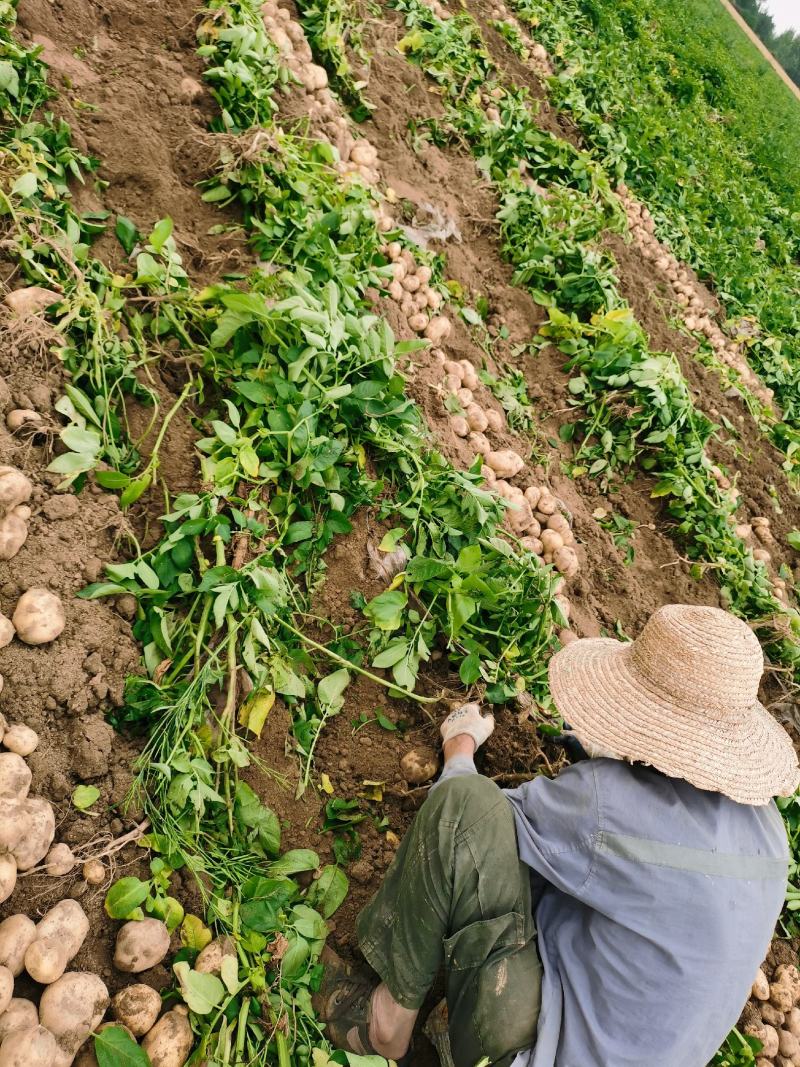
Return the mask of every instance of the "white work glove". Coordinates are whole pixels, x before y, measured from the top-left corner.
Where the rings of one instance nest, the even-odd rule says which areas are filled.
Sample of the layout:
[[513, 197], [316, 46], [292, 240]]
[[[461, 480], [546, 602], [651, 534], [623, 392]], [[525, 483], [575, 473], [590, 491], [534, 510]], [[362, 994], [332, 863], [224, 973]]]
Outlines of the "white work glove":
[[481, 714], [480, 705], [474, 702], [470, 702], [463, 705], [448, 715], [443, 722], [440, 728], [441, 735], [444, 743], [456, 736], [462, 734], [469, 735], [475, 743], [476, 750], [484, 743], [493, 732], [495, 725], [495, 719], [491, 713]]

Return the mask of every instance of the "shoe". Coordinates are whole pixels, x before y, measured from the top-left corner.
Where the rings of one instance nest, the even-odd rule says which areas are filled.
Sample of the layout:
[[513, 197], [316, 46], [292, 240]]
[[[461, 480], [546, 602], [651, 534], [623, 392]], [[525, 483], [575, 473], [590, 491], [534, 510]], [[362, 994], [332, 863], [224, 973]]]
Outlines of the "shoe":
[[480, 707], [477, 703], [471, 702], [461, 706], [447, 716], [441, 725], [440, 730], [443, 743], [460, 734], [466, 734], [473, 738], [477, 750], [488, 738], [494, 730], [495, 724], [494, 716], [490, 713], [482, 716]]
[[[369, 1039], [370, 1005], [372, 994], [377, 984], [369, 979], [347, 964], [332, 949], [325, 947], [319, 959], [325, 967], [320, 989], [312, 998], [312, 1004], [318, 1016], [325, 1024], [328, 1037], [335, 1048], [360, 1054], [376, 1054]], [[351, 1042], [353, 1031], [357, 1034], [358, 1048]]]

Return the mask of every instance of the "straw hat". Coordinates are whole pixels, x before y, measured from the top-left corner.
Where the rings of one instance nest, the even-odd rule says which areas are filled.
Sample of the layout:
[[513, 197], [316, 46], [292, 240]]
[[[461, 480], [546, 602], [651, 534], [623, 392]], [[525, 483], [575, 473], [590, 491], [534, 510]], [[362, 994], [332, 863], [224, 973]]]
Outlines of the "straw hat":
[[745, 623], [719, 608], [670, 605], [655, 611], [636, 640], [628, 644], [610, 639], [584, 639], [571, 643], [552, 658], [549, 670], [551, 690], [558, 710], [587, 748], [611, 751], [626, 760], [648, 764], [670, 777], [683, 778], [700, 789], [719, 792], [742, 804], [765, 805], [772, 797], [792, 795], [800, 779], [797, 756], [789, 736], [757, 699], [764, 656], [757, 638]]

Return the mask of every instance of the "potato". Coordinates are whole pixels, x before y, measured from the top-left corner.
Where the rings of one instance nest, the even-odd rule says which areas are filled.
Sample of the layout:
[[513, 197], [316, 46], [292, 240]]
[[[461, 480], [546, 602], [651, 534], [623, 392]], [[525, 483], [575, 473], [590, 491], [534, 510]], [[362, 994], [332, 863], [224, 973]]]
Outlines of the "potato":
[[38, 735], [31, 729], [23, 724], [12, 724], [4, 733], [2, 742], [4, 747], [22, 757], [30, 755], [37, 747], [39, 740]]
[[0, 1017], [0, 1041], [4, 1040], [8, 1035], [18, 1030], [26, 1030], [37, 1027], [39, 1023], [38, 1012], [35, 1004], [27, 999], [17, 998], [12, 998], [4, 1013]]
[[399, 302], [403, 299], [404, 291], [400, 282], [395, 279], [390, 282], [388, 288], [389, 295], [394, 301]]
[[24, 800], [4, 798], [0, 800], [0, 854], [12, 851], [27, 834], [30, 829], [32, 821], [24, 806]]
[[756, 1037], [762, 1044], [761, 1055], [766, 1058], [771, 1059], [778, 1055], [779, 1043], [777, 1030], [772, 1026], [764, 1024], [760, 1027], [750, 1025], [744, 1028], [747, 1035]]
[[537, 506], [538, 510], [543, 514], [547, 516], [553, 515], [558, 509], [558, 503], [554, 496], [547, 490], [543, 488]]
[[33, 1028], [16, 1030], [4, 1039], [0, 1047], [0, 1067], [52, 1067], [57, 1049], [56, 1041], [53, 1035], [40, 1024]]
[[17, 864], [13, 855], [10, 854], [0, 855], [0, 904], [8, 899], [12, 894], [16, 886], [17, 878]]
[[500, 432], [503, 428], [503, 417], [496, 409], [490, 408], [485, 411], [489, 431], [496, 433]]
[[6, 420], [6, 425], [8, 430], [13, 433], [17, 431], [26, 425], [30, 426], [34, 426], [43, 422], [42, 416], [36, 411], [29, 409], [14, 409], [8, 413]]
[[66, 969], [70, 958], [64, 943], [53, 937], [38, 937], [29, 947], [25, 956], [25, 968], [30, 976], [35, 981], [41, 984], [48, 985], [54, 982], [62, 976]]
[[534, 520], [529, 503], [522, 498], [515, 500], [513, 506], [508, 509], [507, 516], [509, 525], [515, 533], [520, 534], [528, 528]]
[[4, 647], [12, 641], [15, 634], [13, 624], [9, 618], [0, 613], [0, 648]]
[[537, 509], [539, 500], [543, 491], [539, 487], [531, 485], [526, 488], [524, 492], [525, 499], [528, 501], [532, 509]]
[[462, 380], [468, 389], [478, 389], [478, 376], [474, 366], [467, 360], [459, 360], [459, 365], [461, 369]]
[[408, 317], [408, 322], [409, 328], [415, 332], [420, 333], [424, 331], [428, 322], [428, 316], [421, 312], [417, 312]]
[[470, 431], [466, 419], [461, 416], [453, 416], [450, 420], [450, 427], [455, 435], [462, 438], [467, 437]]
[[785, 1019], [784, 1012], [780, 1011], [767, 1001], [760, 1004], [760, 1011], [763, 1021], [777, 1028], [783, 1026]]
[[75, 855], [67, 844], [61, 843], [55, 845], [50, 849], [45, 858], [45, 867], [47, 875], [54, 878], [61, 877], [70, 873], [74, 868], [76, 864]]
[[451, 360], [446, 360], [443, 365], [443, 369], [447, 375], [453, 375], [458, 379], [459, 383], [463, 383], [464, 373], [464, 368], [460, 362]]
[[33, 486], [30, 480], [18, 469], [10, 466], [0, 466], [0, 517], [7, 515], [20, 504], [25, 504], [30, 498]]
[[37, 797], [29, 797], [23, 801], [24, 810], [31, 816], [31, 826], [25, 838], [20, 841], [13, 851], [19, 871], [27, 871], [37, 864], [46, 856], [55, 837], [55, 821], [52, 806], [45, 799]]
[[27, 797], [32, 778], [32, 773], [22, 757], [15, 753], [0, 753], [0, 799], [23, 801]]
[[538, 556], [541, 556], [543, 552], [543, 546], [541, 541], [537, 536], [528, 535], [520, 539], [520, 543], [522, 547]]
[[[130, 1030], [137, 1039], [147, 1033], [154, 1025], [162, 1008], [162, 1000], [157, 991], [144, 984], [135, 984], [122, 989], [112, 1000], [112, 1013], [115, 1019]], [[221, 942], [213, 940], [198, 956], [195, 966], [195, 970], [201, 970], [199, 964], [204, 952]]]
[[794, 1006], [785, 1014], [784, 1027], [800, 1039], [800, 1008]]
[[[558, 571], [566, 577], [573, 577], [577, 572], [579, 568], [579, 559], [574, 549], [565, 546], [555, 551], [553, 561]], [[543, 538], [547, 531], [544, 531]]]
[[56, 1058], [56, 1064], [63, 1062], [69, 1063], [88, 1036], [101, 1022], [109, 1003], [107, 987], [98, 976], [88, 973], [68, 972], [45, 989], [40, 1001], [39, 1014], [41, 1024], [51, 1032], [56, 1039], [59, 1054]]
[[469, 424], [469, 428], [477, 433], [483, 433], [489, 424], [489, 420], [486, 418], [486, 414], [480, 404], [470, 404], [465, 413]]
[[448, 338], [452, 330], [452, 326], [449, 319], [443, 316], [436, 316], [432, 318], [425, 331], [425, 336], [435, 345], [441, 344], [444, 340]]
[[800, 1056], [800, 1043], [795, 1035], [786, 1029], [780, 1029], [778, 1032], [780, 1054], [790, 1059], [794, 1059]]
[[434, 752], [430, 749], [412, 749], [403, 756], [400, 761], [400, 767], [404, 778], [409, 784], [416, 785], [422, 784], [433, 778], [438, 768], [438, 761]]
[[31, 645], [38, 645], [54, 641], [62, 632], [65, 625], [65, 612], [59, 597], [47, 589], [35, 587], [26, 591], [18, 601], [12, 620], [19, 638], [24, 642]]
[[493, 469], [484, 464], [481, 467], [480, 473], [482, 478], [487, 485], [490, 488], [496, 485], [497, 477]]
[[221, 969], [223, 959], [227, 956], [237, 959], [237, 955], [234, 943], [229, 937], [213, 939], [199, 954], [194, 964], [194, 970], [201, 973], [210, 973], [219, 974]]
[[463, 386], [456, 391], [456, 397], [461, 405], [464, 409], [468, 408], [473, 402], [473, 394], [472, 390]]
[[508, 449], [506, 450], [492, 451], [486, 457], [487, 464], [494, 470], [499, 478], [507, 479], [516, 475], [524, 466], [524, 462], [520, 456], [512, 450]]
[[566, 517], [559, 512], [556, 512], [548, 519], [547, 528], [556, 531], [561, 535], [565, 545], [572, 543], [574, 539], [570, 525]]
[[12, 513], [0, 520], [0, 560], [11, 560], [18, 552], [27, 539], [28, 531], [27, 523], [17, 515]]
[[14, 987], [14, 976], [8, 967], [0, 965], [0, 1016], [6, 1011], [13, 997]]
[[90, 885], [100, 885], [106, 880], [106, 870], [104, 865], [100, 859], [90, 859], [85, 862], [82, 869], [83, 878]]
[[33, 285], [14, 290], [6, 294], [4, 301], [9, 308], [19, 317], [24, 317], [37, 314], [61, 299], [58, 293], [42, 287]]
[[789, 983], [779, 982], [774, 982], [770, 984], [770, 1001], [774, 1007], [783, 1012], [788, 1012], [794, 1004], [794, 992], [793, 988]]
[[485, 456], [491, 449], [490, 443], [483, 433], [475, 432], [469, 433], [469, 443], [477, 455]]
[[149, 1056], [152, 1067], [183, 1067], [191, 1052], [194, 1041], [191, 1026], [185, 1014], [174, 1010], [167, 1013], [161, 1018], [144, 1038], [141, 1046]]
[[89, 920], [81, 905], [75, 900], [67, 898], [58, 903], [45, 914], [36, 926], [36, 939], [51, 938], [63, 943], [68, 953], [68, 959], [72, 959], [83, 945], [90, 928]]
[[565, 546], [561, 534], [554, 530], [548, 529], [542, 530], [541, 537], [545, 552], [554, 553]]
[[127, 973], [138, 973], [154, 966], [161, 962], [169, 951], [170, 937], [168, 929], [162, 921], [152, 918], [147, 918], [143, 920], [127, 922], [120, 930], [117, 936], [114, 960], [114, 964], [118, 969]]
[[413, 273], [407, 273], [402, 282], [403, 287], [407, 292], [416, 293], [419, 289], [421, 284], [418, 276]]
[[36, 925], [30, 918], [22, 914], [17, 914], [6, 919], [0, 923], [0, 965], [8, 968], [15, 977], [20, 975], [24, 968], [24, 958], [28, 947], [36, 937]]

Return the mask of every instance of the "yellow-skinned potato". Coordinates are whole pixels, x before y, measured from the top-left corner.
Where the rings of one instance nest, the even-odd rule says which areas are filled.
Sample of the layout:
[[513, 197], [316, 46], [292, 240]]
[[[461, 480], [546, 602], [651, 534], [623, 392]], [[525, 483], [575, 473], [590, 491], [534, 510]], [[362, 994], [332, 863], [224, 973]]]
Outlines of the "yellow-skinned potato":
[[61, 877], [67, 875], [74, 869], [76, 862], [74, 854], [69, 846], [63, 842], [55, 845], [50, 849], [45, 858], [45, 863], [46, 873], [51, 877]]
[[488, 426], [488, 428], [491, 432], [498, 433], [503, 429], [503, 417], [495, 408], [488, 408], [486, 411], [486, 415]]
[[13, 850], [27, 833], [30, 827], [31, 820], [24, 806], [24, 801], [13, 799], [1, 799], [0, 804], [0, 854]]
[[564, 547], [563, 539], [559, 533], [550, 529], [544, 529], [541, 534], [541, 538], [545, 552], [554, 553]]
[[47, 987], [42, 996], [39, 1009], [40, 1023], [55, 1036], [58, 1047], [55, 1064], [70, 1063], [82, 1044], [101, 1022], [109, 1003], [107, 987], [98, 976], [88, 973], [68, 972], [55, 982]]
[[30, 976], [35, 981], [41, 984], [50, 985], [63, 975], [69, 962], [70, 957], [64, 943], [53, 937], [45, 937], [36, 939], [29, 947], [25, 955], [25, 968]]
[[227, 955], [236, 959], [236, 947], [230, 938], [225, 937], [215, 939], [200, 952], [194, 964], [194, 970], [203, 973], [209, 973], [220, 974], [223, 960]]
[[124, 924], [117, 935], [114, 964], [119, 970], [129, 973], [138, 973], [151, 968], [161, 962], [169, 950], [170, 936], [166, 925], [159, 919], [147, 918], [140, 921], [132, 921]]
[[44, 859], [52, 844], [55, 834], [55, 821], [52, 806], [42, 797], [28, 797], [22, 803], [31, 820], [30, 828], [25, 838], [21, 840], [13, 851], [19, 871], [27, 871]]
[[23, 800], [27, 797], [32, 778], [30, 769], [21, 757], [17, 753], [6, 752], [0, 754], [0, 798], [11, 800]]
[[31, 481], [19, 470], [11, 466], [3, 465], [0, 469], [0, 516], [4, 516], [10, 512], [19, 505], [27, 502], [30, 498], [33, 487]]
[[8, 967], [0, 965], [0, 1016], [6, 1011], [13, 997], [14, 987], [14, 976]]
[[12, 619], [18, 638], [28, 645], [40, 645], [53, 641], [62, 633], [66, 621], [64, 609], [60, 598], [49, 590], [44, 588], [33, 587], [25, 592], [17, 603]]
[[39, 1025], [30, 1029], [16, 1030], [3, 1040], [0, 1046], [0, 1067], [53, 1067], [57, 1049], [56, 1041], [53, 1035], [43, 1027]]
[[27, 539], [28, 531], [27, 523], [16, 513], [11, 513], [0, 520], [0, 560], [10, 560], [17, 554]]
[[36, 936], [36, 925], [27, 915], [17, 914], [5, 919], [0, 925], [0, 965], [8, 968], [15, 977], [20, 975], [24, 968], [24, 958], [28, 948]]
[[534, 510], [538, 509], [539, 500], [542, 494], [542, 490], [538, 486], [531, 485], [526, 488], [524, 492], [525, 498]]
[[[149, 986], [142, 984], [135, 984], [122, 989], [112, 1000], [112, 1012], [116, 1020], [129, 1029], [134, 1036], [138, 1038], [149, 1032], [155, 1024], [162, 1007], [162, 999], [158, 992]], [[200, 953], [194, 969], [199, 970], [200, 959], [205, 951], [220, 942], [214, 940]]]
[[30, 755], [38, 747], [39, 738], [35, 731], [23, 724], [17, 723], [9, 726], [4, 734], [2, 743], [6, 749], [23, 757]]
[[36, 939], [51, 938], [63, 943], [68, 953], [68, 959], [72, 959], [80, 949], [89, 931], [89, 921], [79, 901], [67, 898], [58, 903], [45, 914], [36, 927]]
[[0, 856], [0, 904], [8, 899], [12, 894], [16, 886], [17, 876], [17, 865], [13, 855], [8, 854]]
[[21, 998], [12, 998], [5, 1012], [0, 1017], [0, 1042], [6, 1039], [8, 1035], [18, 1030], [29, 1030], [36, 1027], [39, 1023], [38, 1012], [35, 1004], [29, 1000]]
[[187, 1017], [183, 1014], [174, 1010], [165, 1014], [142, 1040], [142, 1047], [149, 1056], [152, 1067], [183, 1067], [191, 1052], [193, 1043], [193, 1033]]
[[488, 428], [488, 421], [485, 413], [482, 407], [475, 403], [471, 403], [467, 408], [465, 412], [466, 418], [471, 430], [482, 433]]
[[486, 458], [488, 465], [494, 469], [499, 478], [507, 479], [516, 475], [524, 467], [524, 462], [520, 456], [511, 449], [490, 452]]

